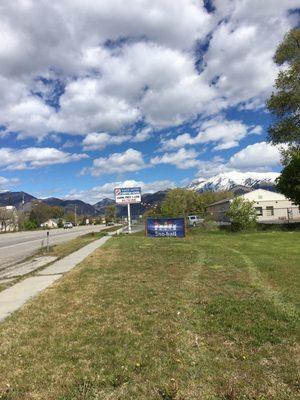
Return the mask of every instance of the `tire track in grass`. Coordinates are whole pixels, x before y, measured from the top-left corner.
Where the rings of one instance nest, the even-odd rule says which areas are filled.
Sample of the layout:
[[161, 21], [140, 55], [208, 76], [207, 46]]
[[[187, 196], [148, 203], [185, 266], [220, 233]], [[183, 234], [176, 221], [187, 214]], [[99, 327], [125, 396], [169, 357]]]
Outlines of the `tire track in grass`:
[[[296, 306], [290, 302], [281, 300], [281, 293], [271, 287], [271, 285], [267, 283], [263, 275], [259, 270], [253, 261], [247, 255], [240, 251], [231, 247], [226, 246], [226, 250], [231, 252], [237, 255], [242, 259], [244, 263], [247, 268], [251, 282], [254, 287], [262, 292], [265, 298], [269, 301], [281, 312], [286, 315], [290, 318], [297, 319], [299, 318], [299, 313]], [[210, 244], [214, 246], [224, 248], [221, 244], [215, 242]]]

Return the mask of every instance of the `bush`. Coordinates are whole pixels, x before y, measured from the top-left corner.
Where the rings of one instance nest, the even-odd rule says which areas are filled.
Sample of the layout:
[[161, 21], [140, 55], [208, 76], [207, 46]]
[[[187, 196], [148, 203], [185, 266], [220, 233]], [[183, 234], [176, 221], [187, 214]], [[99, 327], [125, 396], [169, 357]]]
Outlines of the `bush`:
[[253, 203], [241, 197], [236, 197], [232, 202], [230, 207], [228, 211], [226, 212], [226, 216], [230, 219], [231, 223], [231, 229], [234, 231], [239, 231], [243, 230], [252, 229], [256, 227], [257, 215], [255, 208], [253, 207]]
[[205, 231], [217, 231], [219, 230], [219, 226], [217, 222], [211, 219], [205, 219], [201, 226]]
[[37, 229], [37, 225], [36, 223], [29, 220], [27, 221], [25, 221], [24, 224], [24, 230], [33, 230]]

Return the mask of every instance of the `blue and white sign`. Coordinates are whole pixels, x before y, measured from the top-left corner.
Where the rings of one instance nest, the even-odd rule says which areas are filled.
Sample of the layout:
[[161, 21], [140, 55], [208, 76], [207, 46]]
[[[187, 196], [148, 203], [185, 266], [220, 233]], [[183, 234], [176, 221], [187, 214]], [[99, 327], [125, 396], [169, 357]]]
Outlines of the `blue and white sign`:
[[125, 204], [140, 203], [141, 201], [141, 188], [139, 187], [133, 187], [131, 188], [115, 188], [114, 191], [115, 196], [115, 200], [117, 204], [122, 204], [127, 205]]
[[184, 218], [148, 218], [146, 222], [146, 231], [148, 237], [185, 237], [185, 223]]

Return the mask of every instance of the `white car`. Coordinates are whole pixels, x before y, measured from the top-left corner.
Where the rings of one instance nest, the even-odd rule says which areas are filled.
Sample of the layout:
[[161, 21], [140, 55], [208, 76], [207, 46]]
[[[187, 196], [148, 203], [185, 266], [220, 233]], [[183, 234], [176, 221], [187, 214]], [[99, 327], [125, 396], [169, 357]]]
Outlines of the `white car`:
[[202, 219], [195, 215], [191, 215], [189, 216], [188, 217], [188, 222], [189, 226], [196, 226], [203, 222], [203, 217]]
[[64, 229], [69, 229], [73, 228], [73, 224], [70, 222], [66, 222], [63, 226]]

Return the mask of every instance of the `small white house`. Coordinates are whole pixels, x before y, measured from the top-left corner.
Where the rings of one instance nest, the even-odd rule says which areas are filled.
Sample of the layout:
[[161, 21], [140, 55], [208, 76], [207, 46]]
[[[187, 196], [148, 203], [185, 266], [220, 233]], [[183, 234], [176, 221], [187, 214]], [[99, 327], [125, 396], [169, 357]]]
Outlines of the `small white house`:
[[50, 219], [45, 222], [41, 224], [41, 225], [42, 228], [46, 228], [51, 229], [58, 228], [58, 220], [56, 219]]
[[[258, 218], [258, 222], [276, 222], [274, 223], [300, 221], [300, 211], [299, 206], [293, 203], [282, 194], [262, 189], [257, 189], [239, 196], [252, 202], [254, 202], [254, 206], [257, 212]], [[211, 204], [207, 206], [206, 211], [215, 218], [216, 221], [229, 221], [225, 214], [228, 209], [229, 209], [233, 199], [225, 199]]]

